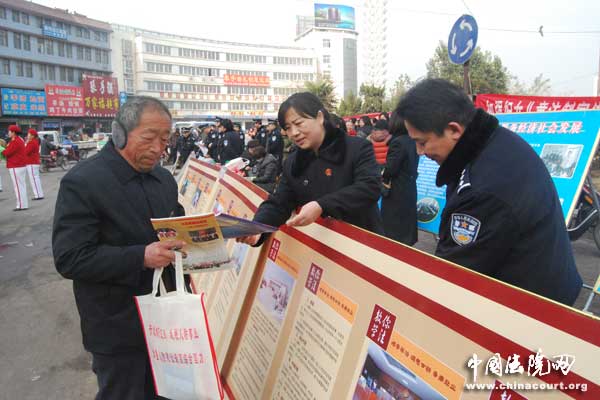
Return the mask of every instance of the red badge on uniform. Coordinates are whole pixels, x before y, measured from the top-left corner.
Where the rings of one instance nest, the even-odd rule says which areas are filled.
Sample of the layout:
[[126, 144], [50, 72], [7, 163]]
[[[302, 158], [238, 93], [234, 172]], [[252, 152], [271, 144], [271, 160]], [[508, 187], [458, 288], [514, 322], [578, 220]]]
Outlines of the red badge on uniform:
[[332, 176], [332, 170], [330, 168], [326, 168], [328, 169], [325, 169], [325, 175], [329, 177]]

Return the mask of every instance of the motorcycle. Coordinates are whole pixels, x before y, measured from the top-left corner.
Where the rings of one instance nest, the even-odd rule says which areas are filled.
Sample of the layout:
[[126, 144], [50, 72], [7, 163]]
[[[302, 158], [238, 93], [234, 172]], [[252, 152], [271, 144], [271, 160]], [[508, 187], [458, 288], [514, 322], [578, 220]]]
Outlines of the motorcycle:
[[592, 229], [592, 235], [597, 248], [600, 249], [600, 217], [597, 206], [600, 193], [594, 190], [589, 175], [586, 179], [567, 229], [570, 240], [574, 241], [580, 238], [588, 229]]
[[62, 170], [66, 170], [68, 166], [66, 155], [62, 152], [64, 151], [61, 147], [50, 151], [50, 155], [44, 155], [40, 156], [41, 165], [40, 166], [40, 172], [48, 172], [52, 168], [60, 167]]

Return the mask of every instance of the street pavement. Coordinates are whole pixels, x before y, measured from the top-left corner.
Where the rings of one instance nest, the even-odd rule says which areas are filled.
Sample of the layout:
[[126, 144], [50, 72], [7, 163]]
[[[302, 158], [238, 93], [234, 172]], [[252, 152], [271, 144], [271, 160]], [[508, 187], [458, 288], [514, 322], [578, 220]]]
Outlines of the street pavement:
[[[0, 400], [46, 400], [92, 399], [96, 391], [96, 381], [91, 369], [91, 358], [82, 348], [79, 320], [73, 296], [71, 282], [62, 278], [55, 270], [52, 257], [51, 242], [52, 221], [59, 182], [65, 172], [55, 169], [41, 175], [46, 199], [39, 201], [30, 201], [30, 207], [28, 211], [14, 212], [15, 202], [12, 186], [4, 163], [0, 163], [0, 170], [4, 191], [0, 193], [0, 386]], [[586, 284], [593, 285], [600, 272], [600, 252], [596, 247], [591, 235], [587, 234], [573, 244], [578, 268]], [[421, 232], [416, 248], [431, 253], [435, 247], [433, 235]], [[576, 303], [576, 308], [582, 309], [590, 291], [583, 289]], [[600, 296], [593, 300], [591, 311], [600, 316]]]

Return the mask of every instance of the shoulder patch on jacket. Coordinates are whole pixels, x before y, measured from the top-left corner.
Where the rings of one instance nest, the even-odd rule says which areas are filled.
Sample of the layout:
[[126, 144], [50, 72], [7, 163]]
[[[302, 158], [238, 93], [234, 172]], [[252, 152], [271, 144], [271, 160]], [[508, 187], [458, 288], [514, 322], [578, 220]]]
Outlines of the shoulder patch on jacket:
[[467, 214], [461, 213], [453, 213], [451, 217], [451, 236], [455, 243], [461, 246], [467, 245], [474, 242], [476, 240], [481, 227], [481, 222], [477, 219]]

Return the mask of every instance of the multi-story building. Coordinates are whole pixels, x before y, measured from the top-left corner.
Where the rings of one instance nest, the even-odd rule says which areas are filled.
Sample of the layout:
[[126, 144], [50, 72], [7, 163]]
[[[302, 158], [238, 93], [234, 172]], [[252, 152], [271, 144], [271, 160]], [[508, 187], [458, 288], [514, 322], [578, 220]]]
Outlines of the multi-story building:
[[387, 0], [365, 0], [362, 16], [361, 31], [362, 50], [361, 57], [364, 63], [363, 68], [363, 82], [377, 86], [385, 86], [387, 79], [388, 70], [387, 35]]
[[[112, 71], [110, 41], [111, 28], [109, 24], [64, 10], [48, 7], [22, 0], [0, 0], [0, 87], [4, 88], [44, 90], [46, 84], [80, 86], [83, 74], [111, 76]], [[17, 122], [25, 127], [34, 126], [40, 129], [59, 129], [68, 130], [87, 122], [81, 118], [50, 118], [22, 115], [17, 116], [5, 115], [0, 118], [0, 129], [5, 129], [8, 124]], [[90, 125], [99, 122], [89, 120]]]
[[348, 93], [358, 94], [357, 59], [357, 40], [358, 34], [355, 29], [354, 8], [343, 5], [327, 5], [315, 4], [315, 16], [311, 17], [297, 16], [297, 32], [296, 43], [304, 47], [313, 48], [319, 61], [319, 73], [326, 77], [330, 78], [334, 85], [336, 98], [341, 101]]
[[261, 117], [268, 118], [275, 117], [280, 104], [291, 94], [303, 90], [305, 82], [316, 80], [317, 62], [314, 51], [310, 49], [295, 47], [247, 44], [181, 36], [113, 24], [111, 40], [113, 51], [113, 67], [119, 86], [130, 95], [147, 95], [160, 98], [167, 104], [175, 119], [183, 120], [200, 119], [217, 116], [224, 116], [239, 120]]

